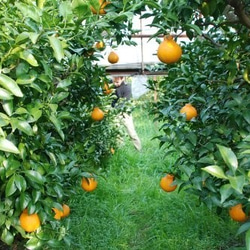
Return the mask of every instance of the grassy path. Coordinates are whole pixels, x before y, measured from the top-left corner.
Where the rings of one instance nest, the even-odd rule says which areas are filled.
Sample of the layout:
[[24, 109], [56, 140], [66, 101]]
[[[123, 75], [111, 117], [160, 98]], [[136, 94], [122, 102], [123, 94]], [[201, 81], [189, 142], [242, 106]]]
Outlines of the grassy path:
[[139, 110], [134, 116], [136, 126], [142, 140], [143, 148], [141, 154], [135, 151], [130, 141], [126, 141], [125, 145], [116, 151], [106, 164], [105, 173], [99, 179], [98, 189], [91, 193], [78, 192], [79, 194], [71, 199], [72, 212], [68, 222], [70, 225], [73, 244], [70, 249], [81, 250], [148, 250], [195, 250], [236, 249], [229, 246], [235, 245], [236, 224], [226, 218], [222, 219], [210, 211], [204, 206], [198, 206], [197, 198], [182, 192], [165, 193], [159, 187], [159, 181], [164, 171], [165, 164], [169, 164], [172, 159], [163, 159], [163, 151], [159, 149], [157, 141], [150, 140], [158, 130], [155, 126], [145, 114]]

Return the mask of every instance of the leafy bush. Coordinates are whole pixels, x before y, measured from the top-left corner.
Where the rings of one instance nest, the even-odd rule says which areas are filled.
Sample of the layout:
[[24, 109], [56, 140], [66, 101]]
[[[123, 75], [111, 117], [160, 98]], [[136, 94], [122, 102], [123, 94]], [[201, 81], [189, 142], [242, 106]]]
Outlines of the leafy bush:
[[[0, 34], [1, 38], [0, 49], [0, 96], [1, 100], [0, 115], [0, 196], [0, 230], [1, 240], [6, 244], [10, 245], [20, 236], [27, 239], [26, 246], [30, 250], [45, 244], [55, 248], [63, 238], [66, 243], [70, 240], [66, 237], [67, 225], [54, 219], [53, 207], [60, 209], [63, 203], [67, 202], [68, 197], [77, 191], [81, 177], [89, 172], [97, 172], [100, 168], [103, 157], [110, 155], [110, 148], [116, 144], [117, 129], [113, 123], [115, 111], [109, 109], [112, 97], [104, 95], [102, 87], [107, 80], [105, 68], [99, 67], [96, 62], [100, 56], [99, 51], [94, 46], [96, 41], [103, 39], [103, 31], [106, 31], [104, 39], [117, 39], [116, 45], [127, 40], [122, 30], [127, 27], [126, 15], [122, 18], [114, 15], [103, 17], [91, 13], [90, 4], [97, 4], [98, 1], [42, 1], [2, 1], [0, 5], [1, 23]], [[27, 233], [20, 227], [19, 216], [26, 207], [30, 213], [38, 212], [42, 225], [36, 233]], [[90, 114], [94, 106], [98, 106], [106, 112], [104, 120], [97, 122], [91, 121]], [[109, 6], [111, 12], [123, 7], [118, 0], [116, 5]], [[113, 23], [114, 28], [119, 28], [117, 32], [111, 32]]]
[[[185, 189], [199, 196], [200, 200], [210, 207], [227, 208], [239, 203], [243, 204], [244, 209], [247, 214], [250, 208], [249, 199], [249, 139], [250, 125], [249, 112], [250, 104], [249, 99], [250, 95], [249, 74], [249, 23], [245, 21], [250, 19], [247, 14], [249, 6], [245, 1], [229, 1], [227, 6], [224, 1], [189, 1], [189, 7], [181, 1], [172, 2], [170, 7], [166, 2], [162, 0], [163, 8], [173, 10], [168, 14], [169, 20], [163, 12], [158, 14], [153, 11], [154, 20], [152, 25], [160, 28], [157, 34], [175, 31], [180, 34], [185, 31], [190, 39], [190, 43], [182, 44], [183, 54], [181, 61], [173, 65], [165, 65], [163, 69], [167, 71], [167, 76], [158, 81], [150, 81], [151, 89], [159, 88], [159, 101], [153, 106], [153, 112], [158, 115], [156, 119], [165, 123], [161, 129], [165, 134], [158, 137], [161, 145], [166, 148], [166, 156], [178, 153], [177, 161], [167, 169], [179, 176], [180, 189]], [[198, 117], [190, 121], [186, 121], [185, 115], [180, 114], [180, 109], [187, 103], [191, 103], [198, 111]], [[242, 232], [249, 229], [249, 224], [245, 223], [238, 232]], [[209, 11], [205, 13], [204, 5]], [[155, 68], [159, 70], [163, 66]]]

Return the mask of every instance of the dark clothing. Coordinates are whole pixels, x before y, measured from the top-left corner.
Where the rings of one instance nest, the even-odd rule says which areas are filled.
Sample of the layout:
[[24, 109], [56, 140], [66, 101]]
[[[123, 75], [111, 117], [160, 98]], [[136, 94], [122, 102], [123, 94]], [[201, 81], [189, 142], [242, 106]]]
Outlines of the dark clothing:
[[127, 84], [126, 85], [124, 81], [123, 81], [120, 86], [115, 88], [115, 93], [116, 97], [113, 101], [112, 103], [112, 107], [115, 107], [120, 98], [124, 98], [127, 99], [123, 101], [125, 101], [129, 100], [132, 96], [131, 87], [131, 85]]

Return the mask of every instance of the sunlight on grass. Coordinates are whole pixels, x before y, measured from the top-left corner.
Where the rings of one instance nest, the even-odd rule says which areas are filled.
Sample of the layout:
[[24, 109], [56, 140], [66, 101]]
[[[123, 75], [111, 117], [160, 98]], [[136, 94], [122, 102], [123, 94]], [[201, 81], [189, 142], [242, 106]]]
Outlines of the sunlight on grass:
[[131, 142], [126, 137], [124, 146], [116, 150], [114, 155], [105, 163], [105, 171], [99, 181], [98, 187], [93, 193], [87, 193], [80, 189], [77, 196], [71, 198], [71, 205], [72, 211], [70, 221], [72, 240], [72, 249], [90, 249], [117, 250], [121, 249], [138, 250], [180, 250], [199, 250], [233, 249], [233, 245], [237, 246], [237, 240], [235, 236], [237, 228], [236, 223], [230, 221], [227, 215], [220, 217], [203, 205], [199, 205], [197, 198], [186, 193], [177, 190], [172, 193], [165, 193], [158, 185], [166, 165], [171, 163], [173, 159], [164, 159], [164, 150], [160, 149], [157, 140], [151, 140], [158, 132], [158, 126], [152, 122], [152, 117], [138, 107], [134, 115], [135, 124], [142, 141], [143, 149], [140, 153], [135, 150]]

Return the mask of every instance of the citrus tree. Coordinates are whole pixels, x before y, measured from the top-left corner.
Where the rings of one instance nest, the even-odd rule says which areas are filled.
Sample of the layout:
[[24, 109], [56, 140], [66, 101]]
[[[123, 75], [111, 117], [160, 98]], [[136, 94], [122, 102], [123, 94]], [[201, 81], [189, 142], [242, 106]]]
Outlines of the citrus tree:
[[[161, 146], [166, 146], [166, 156], [172, 155], [176, 156], [176, 162], [167, 169], [178, 177], [179, 190], [184, 189], [198, 196], [209, 208], [216, 207], [217, 211], [226, 210], [239, 204], [242, 209], [238, 210], [239, 217], [242, 212], [246, 214], [244, 224], [240, 227], [239, 232], [247, 231], [246, 237], [248, 249], [250, 246], [250, 225], [247, 221], [250, 207], [249, 198], [249, 190], [250, 116], [249, 110], [250, 106], [250, 80], [249, 76], [250, 62], [250, 30], [249, 1], [219, 0], [201, 1], [169, 1], [165, 0], [159, 2], [159, 7], [152, 10], [153, 21], [151, 25], [157, 27], [158, 31], [155, 35], [175, 34], [178, 43], [178, 36], [185, 33], [190, 41], [181, 43], [182, 51], [182, 58], [174, 64], [160, 64], [155, 70], [165, 69], [168, 74], [158, 82], [150, 81], [152, 89], [157, 88], [160, 93], [158, 102], [154, 105], [153, 110], [157, 116], [156, 120], [163, 121], [162, 135], [158, 137]], [[180, 112], [186, 104], [191, 104], [195, 111], [185, 107], [186, 112]]]
[[[107, 85], [108, 79], [105, 68], [98, 66], [99, 52], [107, 47], [114, 48], [120, 44], [135, 45], [130, 39], [133, 35], [132, 20], [133, 16], [147, 10], [141, 18], [154, 17], [152, 25], [158, 29], [154, 37], [173, 32], [177, 34], [186, 33], [192, 42], [182, 47], [183, 55], [180, 61], [172, 65], [160, 66], [167, 69], [168, 75], [159, 84], [163, 98], [154, 106], [159, 120], [163, 120], [165, 124], [162, 129], [166, 135], [159, 138], [162, 145], [171, 146], [171, 150], [178, 153], [178, 161], [170, 168], [178, 177], [179, 187], [186, 188], [195, 193], [209, 206], [228, 207], [241, 203], [246, 212], [248, 208], [249, 116], [249, 29], [248, 6], [245, 1], [228, 0], [192, 1], [161, 1], [119, 0], [110, 2], [98, 0], [35, 0], [3, 0], [0, 4], [1, 21], [0, 36], [0, 96], [1, 102], [0, 121], [0, 199], [0, 229], [1, 241], [9, 245], [13, 244], [18, 237], [24, 238], [28, 249], [34, 249], [44, 245], [56, 248], [61, 240], [69, 244], [70, 239], [67, 235], [67, 222], [63, 223], [60, 219], [66, 217], [65, 206], [70, 195], [78, 190], [83, 176], [89, 177], [98, 172], [102, 160], [115, 145], [116, 129], [112, 122], [116, 111], [109, 108], [113, 95], [107, 95]], [[187, 103], [191, 103], [198, 111], [197, 119], [185, 120], [185, 115], [180, 115], [179, 110]], [[248, 230], [248, 224], [244, 224], [240, 231]]]
[[[99, 52], [106, 48], [95, 43], [102, 41], [110, 46], [117, 46], [122, 43], [130, 44], [130, 39], [132, 32], [131, 25], [133, 14], [137, 9], [144, 8], [140, 1], [134, 1], [131, 6], [128, 1], [116, 1], [110, 2], [94, 0], [89, 1], [81, 0], [68, 1], [52, 0], [27, 0], [17, 1], [7, 0], [0, 3], [1, 22], [0, 35], [1, 39], [0, 46], [0, 178], [0, 233], [1, 241], [8, 245], [14, 244], [16, 239], [23, 238], [27, 249], [34, 249], [46, 244], [50, 247], [57, 247], [59, 241], [69, 242], [67, 235], [67, 222], [63, 223], [60, 219], [66, 217], [70, 211], [66, 204], [70, 195], [76, 192], [81, 183], [82, 177], [98, 174], [103, 158], [111, 154], [110, 150], [116, 145], [117, 128], [113, 124], [113, 120], [116, 111], [110, 108], [112, 96], [107, 90], [107, 84], [108, 80], [105, 68], [98, 65]], [[93, 113], [98, 108], [100, 115]], [[67, 214], [63, 209], [67, 207]]]

